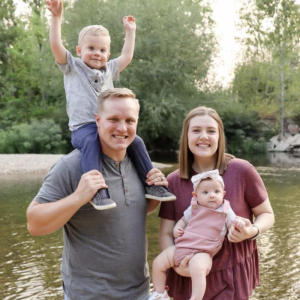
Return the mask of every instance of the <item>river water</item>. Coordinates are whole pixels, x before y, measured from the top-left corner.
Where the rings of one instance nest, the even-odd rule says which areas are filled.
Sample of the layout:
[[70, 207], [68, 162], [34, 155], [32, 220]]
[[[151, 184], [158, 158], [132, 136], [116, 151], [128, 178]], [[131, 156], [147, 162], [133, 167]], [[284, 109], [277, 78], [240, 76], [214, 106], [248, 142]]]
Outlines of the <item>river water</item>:
[[[0, 299], [7, 300], [28, 299], [33, 300], [54, 299], [62, 299], [62, 293], [60, 271], [62, 244], [62, 231], [50, 235], [41, 237], [31, 237], [27, 232], [25, 215], [27, 207], [38, 190], [43, 180], [42, 176], [7, 176], [0, 177]], [[245, 157], [256, 166], [266, 185], [276, 217], [276, 223], [273, 228], [261, 236], [259, 243], [261, 284], [252, 295], [251, 300], [265, 299], [270, 300], [287, 300], [300, 299], [300, 210], [299, 206], [300, 192], [300, 159], [284, 153]], [[156, 212], [148, 217], [147, 224], [147, 229], [149, 248], [149, 265], [159, 252], [157, 240], [159, 228], [159, 219]], [[172, 167], [164, 170], [166, 174], [176, 168], [176, 164]]]

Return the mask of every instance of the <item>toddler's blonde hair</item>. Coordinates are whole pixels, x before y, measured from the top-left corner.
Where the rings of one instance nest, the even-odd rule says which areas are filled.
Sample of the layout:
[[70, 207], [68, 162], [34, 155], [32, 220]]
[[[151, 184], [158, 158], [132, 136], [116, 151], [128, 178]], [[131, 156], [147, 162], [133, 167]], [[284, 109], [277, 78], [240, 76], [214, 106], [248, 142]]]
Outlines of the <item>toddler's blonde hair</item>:
[[109, 32], [106, 28], [101, 25], [92, 25], [85, 27], [80, 31], [78, 39], [78, 44], [79, 46], [82, 40], [86, 35], [97, 36], [106, 36], [110, 37]]

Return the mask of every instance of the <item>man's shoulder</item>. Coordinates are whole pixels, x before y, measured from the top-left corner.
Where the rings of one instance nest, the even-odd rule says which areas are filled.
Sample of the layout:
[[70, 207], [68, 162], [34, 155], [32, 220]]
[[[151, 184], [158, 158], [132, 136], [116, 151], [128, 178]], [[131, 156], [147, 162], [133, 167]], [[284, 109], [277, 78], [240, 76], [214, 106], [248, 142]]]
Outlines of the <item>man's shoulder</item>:
[[55, 170], [59, 169], [60, 170], [62, 169], [66, 171], [68, 170], [75, 169], [73, 170], [78, 169], [78, 165], [80, 168], [80, 151], [77, 149], [76, 149], [71, 152], [67, 154], [61, 158], [52, 166], [51, 170]]

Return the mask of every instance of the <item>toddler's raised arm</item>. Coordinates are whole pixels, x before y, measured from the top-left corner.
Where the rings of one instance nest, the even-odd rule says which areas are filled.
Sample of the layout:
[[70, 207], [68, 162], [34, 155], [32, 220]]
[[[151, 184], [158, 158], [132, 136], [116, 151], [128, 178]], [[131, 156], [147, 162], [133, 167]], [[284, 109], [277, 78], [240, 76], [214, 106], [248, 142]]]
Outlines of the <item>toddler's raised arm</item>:
[[61, 36], [61, 27], [63, 11], [63, 2], [59, 0], [47, 0], [46, 2], [48, 10], [51, 12], [52, 16], [50, 24], [50, 34], [49, 34], [51, 49], [57, 63], [62, 64], [66, 64], [67, 62], [67, 53], [65, 48], [62, 43]]
[[135, 42], [136, 28], [135, 18], [132, 16], [126, 16], [123, 18], [123, 22], [124, 28], [126, 32], [124, 45], [120, 56], [117, 58], [119, 65], [120, 72], [126, 68], [127, 66], [131, 61], [133, 57], [134, 51]]

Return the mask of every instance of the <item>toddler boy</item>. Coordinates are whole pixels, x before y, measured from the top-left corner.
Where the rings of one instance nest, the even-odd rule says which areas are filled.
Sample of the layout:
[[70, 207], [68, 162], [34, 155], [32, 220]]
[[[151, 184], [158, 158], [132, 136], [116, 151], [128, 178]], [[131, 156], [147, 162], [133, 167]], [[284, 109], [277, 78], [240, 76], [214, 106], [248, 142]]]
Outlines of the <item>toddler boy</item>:
[[[118, 80], [120, 72], [125, 69], [132, 59], [134, 51], [136, 25], [134, 16], [124, 16], [123, 23], [126, 32], [124, 45], [121, 54], [118, 58], [108, 61], [110, 54], [110, 38], [108, 30], [100, 25], [93, 25], [83, 28], [79, 34], [78, 44], [76, 48], [78, 58], [73, 57], [66, 49], [62, 43], [61, 36], [61, 25], [62, 21], [63, 5], [62, 1], [56, 0], [46, 0], [47, 6], [52, 15], [50, 26], [50, 43], [53, 54], [59, 67], [64, 74], [64, 84], [67, 101], [67, 111], [69, 118], [69, 128], [72, 133], [72, 145], [81, 150], [81, 166], [84, 173], [94, 169], [102, 172], [102, 156], [101, 145], [98, 136], [97, 128], [94, 117], [97, 111], [97, 101], [99, 94], [105, 90], [113, 87], [113, 81]], [[153, 167], [145, 146], [141, 138], [137, 137], [128, 149], [128, 153], [136, 168], [141, 180], [145, 183], [146, 198], [161, 201], [171, 201], [177, 199], [167, 188], [157, 185], [148, 186], [146, 182], [147, 174]], [[95, 195], [90, 203], [98, 210], [103, 210], [117, 207], [115, 203], [110, 197], [107, 189], [101, 189]], [[125, 138], [127, 137], [115, 135], [115, 138]]]

